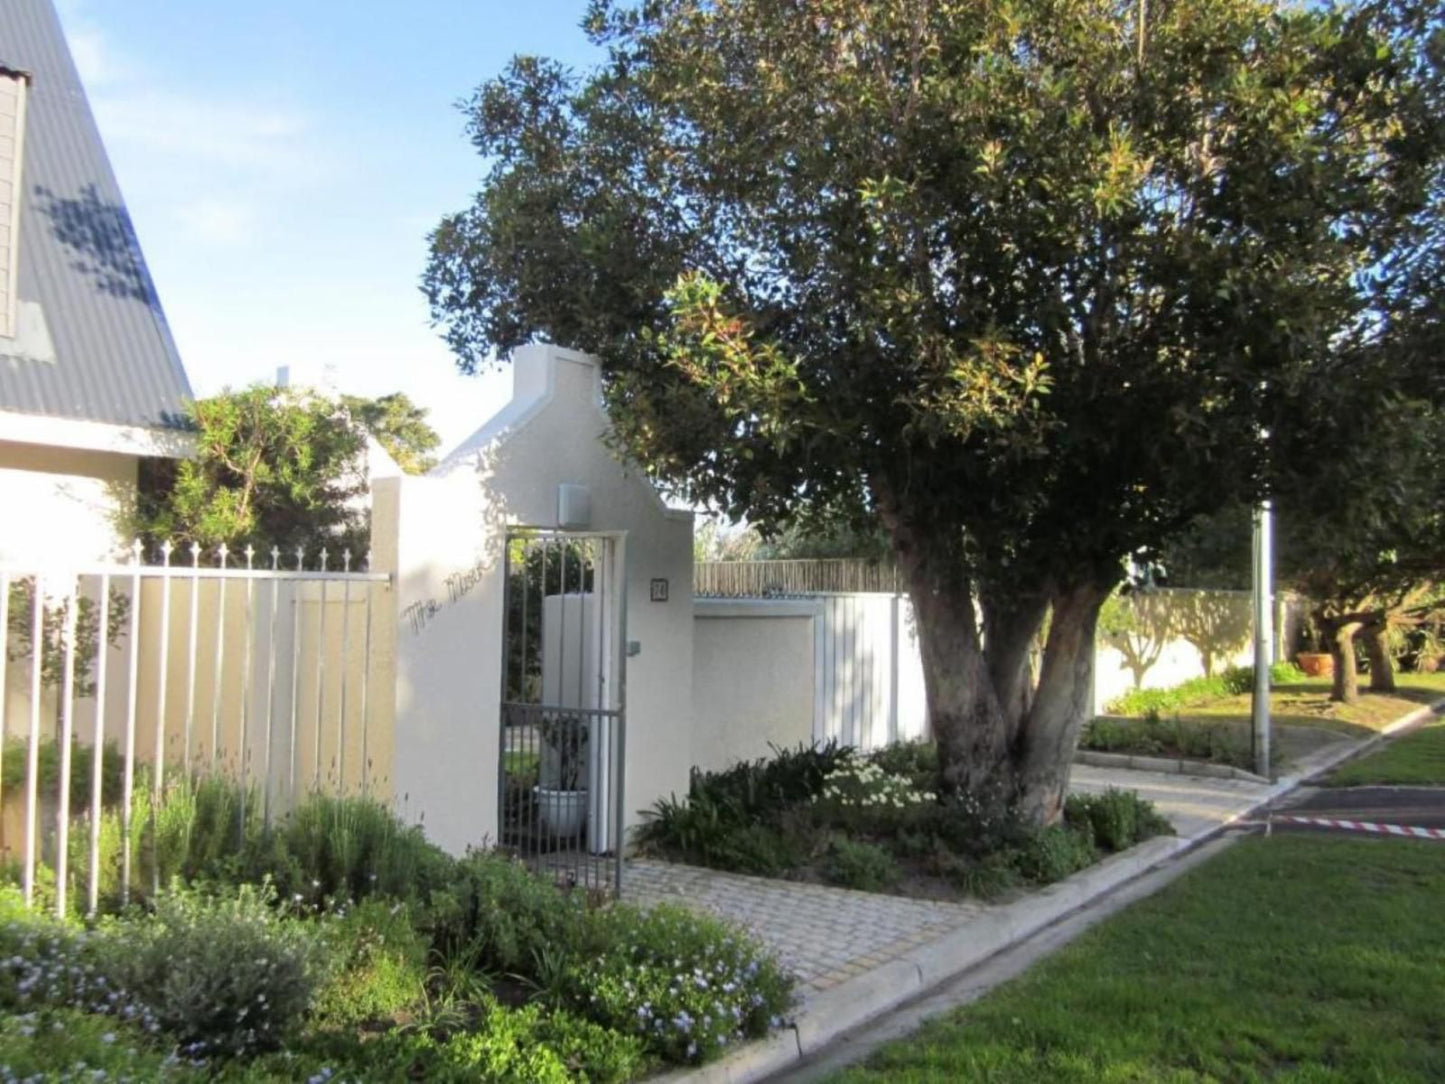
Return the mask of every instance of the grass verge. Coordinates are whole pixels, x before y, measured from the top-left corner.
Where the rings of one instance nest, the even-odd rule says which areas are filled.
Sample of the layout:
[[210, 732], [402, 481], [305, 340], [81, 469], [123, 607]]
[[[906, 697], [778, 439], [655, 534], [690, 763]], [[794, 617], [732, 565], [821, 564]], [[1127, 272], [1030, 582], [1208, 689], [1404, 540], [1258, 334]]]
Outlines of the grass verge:
[[[1397, 675], [1397, 691], [1392, 694], [1375, 694], [1363, 690], [1357, 703], [1348, 706], [1329, 701], [1330, 684], [1328, 680], [1308, 680], [1278, 687], [1271, 694], [1272, 715], [1276, 726], [1306, 726], [1332, 730], [1352, 736], [1364, 736], [1376, 732], [1412, 710], [1445, 696], [1445, 672], [1429, 673], [1404, 673]], [[1218, 698], [1180, 711], [1179, 718], [1185, 722], [1217, 723], [1226, 722], [1247, 726], [1252, 708], [1248, 693]]]
[[1393, 741], [1369, 755], [1343, 766], [1326, 780], [1327, 785], [1335, 786], [1384, 785], [1445, 786], [1445, 721], [1436, 721]]
[[1284, 836], [1247, 839], [1158, 894], [1104, 924], [1035, 969], [980, 1001], [880, 1050], [869, 1062], [833, 1077], [832, 1084], [918, 1084], [966, 1080], [1005, 1084], [1259, 1081], [1329, 1084], [1359, 1081], [1421, 1082], [1445, 1079], [1445, 1055], [1438, 1008], [1445, 1003], [1445, 940], [1439, 937], [1439, 901], [1445, 891], [1445, 847], [1413, 842]]

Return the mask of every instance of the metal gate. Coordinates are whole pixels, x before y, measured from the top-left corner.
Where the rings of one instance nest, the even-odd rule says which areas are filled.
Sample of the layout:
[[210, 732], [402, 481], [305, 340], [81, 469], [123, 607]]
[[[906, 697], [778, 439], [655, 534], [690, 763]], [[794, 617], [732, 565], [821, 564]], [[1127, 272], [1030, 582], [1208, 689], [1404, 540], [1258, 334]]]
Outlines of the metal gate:
[[540, 871], [567, 885], [620, 893], [623, 832], [625, 742], [623, 627], [625, 618], [625, 585], [620, 540], [617, 536], [530, 530], [509, 533], [506, 546], [498, 821], [501, 845]]

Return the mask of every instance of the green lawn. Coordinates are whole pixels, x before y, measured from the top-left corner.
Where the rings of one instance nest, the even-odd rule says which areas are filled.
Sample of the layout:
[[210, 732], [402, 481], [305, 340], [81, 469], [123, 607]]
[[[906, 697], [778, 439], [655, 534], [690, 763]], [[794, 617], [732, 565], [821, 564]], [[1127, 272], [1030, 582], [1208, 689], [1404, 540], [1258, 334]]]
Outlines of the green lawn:
[[1445, 785], [1445, 722], [1433, 722], [1390, 743], [1377, 751], [1344, 766], [1331, 775], [1327, 783], [1334, 786], [1374, 785]]
[[1131, 1084], [1271, 1081], [1292, 1084], [1445, 1081], [1445, 941], [1440, 928], [1440, 901], [1445, 898], [1445, 846], [1403, 841], [1277, 836], [1248, 838], [1156, 895], [1102, 925], [1033, 970], [979, 1002], [880, 1050], [867, 1064], [833, 1077], [834, 1084], [921, 1084], [925, 1082]]
[[[1430, 673], [1406, 673], [1397, 675], [1397, 692], [1393, 694], [1374, 694], [1366, 691], [1369, 677], [1362, 675], [1362, 693], [1359, 701], [1351, 706], [1333, 703], [1328, 699], [1330, 687], [1328, 680], [1311, 680], [1276, 688], [1271, 695], [1272, 714], [1276, 725], [1308, 725], [1362, 736], [1381, 729], [1398, 718], [1423, 705], [1445, 697], [1445, 672]], [[1208, 704], [1185, 709], [1179, 713], [1183, 720], [1233, 720], [1243, 724], [1249, 721], [1251, 708], [1250, 697], [1246, 694], [1221, 698]]]

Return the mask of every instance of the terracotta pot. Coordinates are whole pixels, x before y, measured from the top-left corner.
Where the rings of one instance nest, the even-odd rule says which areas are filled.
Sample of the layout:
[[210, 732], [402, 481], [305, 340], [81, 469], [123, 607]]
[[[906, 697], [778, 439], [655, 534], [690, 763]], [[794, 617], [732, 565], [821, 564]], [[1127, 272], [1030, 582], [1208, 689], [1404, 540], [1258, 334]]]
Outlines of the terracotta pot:
[[1296, 657], [1297, 664], [1306, 675], [1312, 677], [1328, 677], [1333, 675], [1333, 658], [1331, 654], [1320, 652], [1299, 652]]

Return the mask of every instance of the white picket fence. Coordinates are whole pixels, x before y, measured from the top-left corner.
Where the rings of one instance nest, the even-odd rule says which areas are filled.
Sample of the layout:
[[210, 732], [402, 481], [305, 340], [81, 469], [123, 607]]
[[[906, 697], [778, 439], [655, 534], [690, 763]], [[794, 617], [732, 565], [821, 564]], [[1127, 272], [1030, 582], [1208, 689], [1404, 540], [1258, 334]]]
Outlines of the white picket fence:
[[[392, 625], [390, 576], [352, 569], [352, 555], [307, 554], [271, 551], [257, 564], [257, 551], [203, 553], [198, 545], [181, 554], [167, 542], [149, 564], [138, 542], [126, 562], [51, 569], [0, 564], [0, 852], [18, 867], [27, 904], [34, 899], [38, 866], [48, 858], [54, 871], [57, 913], [68, 909], [72, 829], [90, 831], [86, 876], [89, 912], [97, 903], [106, 758], [121, 759], [121, 894], [128, 899], [132, 882], [131, 818], [138, 778], [158, 798], [169, 779], [219, 773], [239, 783], [242, 803], [254, 792], [267, 822], [309, 791], [370, 794], [378, 785], [372, 744], [381, 729], [389, 763], [391, 704], [389, 654], [376, 651]], [[72, 808], [73, 756], [81, 744], [91, 747], [89, 801], [81, 810]], [[42, 748], [53, 739], [56, 766], [43, 772]], [[6, 758], [23, 755], [24, 771], [5, 770]], [[53, 814], [53, 833], [41, 826]]]

